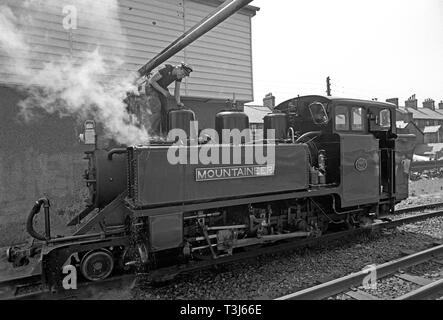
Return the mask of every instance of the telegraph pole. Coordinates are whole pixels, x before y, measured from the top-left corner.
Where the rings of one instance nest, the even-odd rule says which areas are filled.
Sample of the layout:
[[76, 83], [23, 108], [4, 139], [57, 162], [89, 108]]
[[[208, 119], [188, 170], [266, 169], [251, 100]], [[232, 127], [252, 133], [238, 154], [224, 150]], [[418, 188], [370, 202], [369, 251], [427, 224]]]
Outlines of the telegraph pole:
[[331, 96], [331, 82], [330, 82], [331, 80], [329, 76], [326, 79], [327, 91], [326, 89], [327, 96]]

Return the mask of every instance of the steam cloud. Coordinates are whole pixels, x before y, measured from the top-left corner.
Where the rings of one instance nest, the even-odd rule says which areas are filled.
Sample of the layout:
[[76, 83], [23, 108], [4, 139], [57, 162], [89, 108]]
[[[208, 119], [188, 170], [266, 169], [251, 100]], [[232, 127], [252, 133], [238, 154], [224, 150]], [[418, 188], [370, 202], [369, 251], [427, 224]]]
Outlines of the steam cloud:
[[[134, 144], [147, 143], [149, 139], [146, 127], [139, 127], [132, 123], [123, 101], [126, 97], [126, 92], [131, 91], [137, 92], [136, 75], [127, 71], [125, 67], [124, 55], [127, 41], [122, 31], [118, 18], [118, 0], [97, 1], [81, 0], [72, 0], [65, 4], [74, 5], [78, 11], [79, 29], [86, 26], [88, 30], [93, 30], [97, 41], [106, 37], [118, 45], [110, 49], [100, 43], [80, 53], [57, 55], [45, 57], [48, 62], [36, 68], [34, 58], [36, 54], [30, 36], [34, 27], [41, 23], [31, 14], [36, 10], [54, 14], [60, 16], [65, 1], [55, 0], [38, 0], [16, 1], [6, 0], [6, 5], [0, 5], [0, 55], [7, 60], [7, 65], [2, 67], [26, 93], [27, 98], [19, 103], [21, 113], [26, 120], [33, 119], [36, 109], [40, 109], [63, 116], [71, 115], [80, 120], [93, 119], [103, 125], [106, 136], [122, 144]], [[22, 2], [22, 6], [15, 3]]]

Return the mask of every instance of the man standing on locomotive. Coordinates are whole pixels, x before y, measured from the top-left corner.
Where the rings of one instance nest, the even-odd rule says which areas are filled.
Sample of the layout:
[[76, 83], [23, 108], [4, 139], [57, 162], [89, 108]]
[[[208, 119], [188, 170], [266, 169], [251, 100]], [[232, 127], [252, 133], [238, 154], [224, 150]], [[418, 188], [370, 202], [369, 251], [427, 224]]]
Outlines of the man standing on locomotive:
[[175, 81], [174, 97], [178, 107], [183, 109], [184, 105], [180, 100], [180, 87], [182, 79], [190, 75], [193, 70], [190, 66], [182, 62], [180, 65], [174, 66], [167, 64], [163, 68], [159, 70], [150, 78], [146, 87], [147, 103], [149, 109], [151, 113], [151, 130], [150, 134], [155, 135], [167, 134], [167, 120], [168, 100], [171, 96], [168, 87], [171, 83]]

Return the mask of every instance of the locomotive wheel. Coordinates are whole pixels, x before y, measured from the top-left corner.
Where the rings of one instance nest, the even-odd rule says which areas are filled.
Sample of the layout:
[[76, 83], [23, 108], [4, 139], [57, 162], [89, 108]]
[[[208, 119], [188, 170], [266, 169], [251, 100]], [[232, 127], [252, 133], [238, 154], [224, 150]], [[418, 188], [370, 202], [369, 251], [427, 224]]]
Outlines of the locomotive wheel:
[[114, 268], [114, 260], [112, 255], [109, 251], [105, 250], [99, 250], [97, 251], [92, 251], [86, 254], [83, 258], [80, 265], [81, 272], [83, 276], [87, 279], [91, 281], [98, 281], [106, 279], [112, 272]]

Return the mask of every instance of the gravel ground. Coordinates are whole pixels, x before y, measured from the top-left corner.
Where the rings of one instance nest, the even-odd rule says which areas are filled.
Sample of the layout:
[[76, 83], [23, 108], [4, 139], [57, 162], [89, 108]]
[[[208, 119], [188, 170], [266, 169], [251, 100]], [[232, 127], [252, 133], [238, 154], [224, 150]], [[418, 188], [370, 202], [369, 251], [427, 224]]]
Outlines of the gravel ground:
[[409, 198], [404, 200], [395, 207], [399, 209], [408, 206], [416, 205], [429, 204], [439, 202], [443, 202], [443, 179], [434, 178], [432, 179], [426, 179], [410, 182], [409, 183]]
[[437, 217], [439, 218], [434, 218], [408, 225], [404, 225], [398, 229], [409, 232], [422, 234], [428, 235], [436, 239], [443, 239], [443, 217]]
[[430, 280], [435, 281], [442, 277], [443, 277], [443, 265], [440, 264], [432, 261], [431, 261], [413, 267], [408, 270], [408, 273], [426, 278]]
[[418, 289], [420, 286], [416, 284], [401, 279], [396, 277], [385, 278], [377, 281], [377, 288], [373, 290], [366, 290], [367, 292], [376, 297], [382, 299], [394, 299], [414, 290]]
[[383, 232], [370, 238], [362, 237], [349, 243], [343, 242], [337, 242], [321, 247], [265, 256], [224, 266], [216, 271], [203, 271], [189, 275], [182, 276], [171, 283], [160, 287], [152, 287], [146, 284], [141, 277], [139, 284], [133, 291], [133, 299], [226, 299], [230, 300], [245, 299], [272, 299], [330, 280], [358, 271], [371, 264], [379, 264], [402, 256], [402, 250], [410, 250], [419, 251], [431, 246], [436, 239], [427, 235], [417, 234], [400, 230], [389, 232]]

